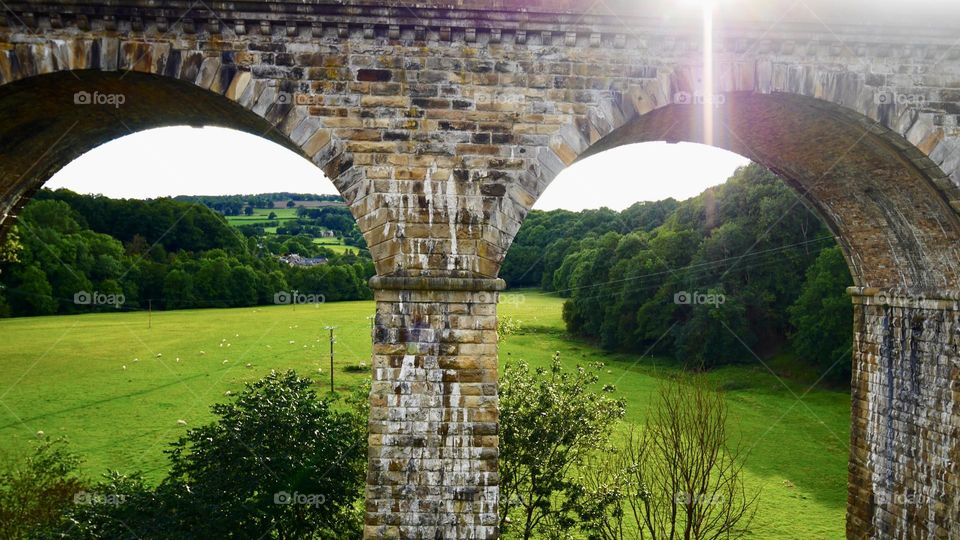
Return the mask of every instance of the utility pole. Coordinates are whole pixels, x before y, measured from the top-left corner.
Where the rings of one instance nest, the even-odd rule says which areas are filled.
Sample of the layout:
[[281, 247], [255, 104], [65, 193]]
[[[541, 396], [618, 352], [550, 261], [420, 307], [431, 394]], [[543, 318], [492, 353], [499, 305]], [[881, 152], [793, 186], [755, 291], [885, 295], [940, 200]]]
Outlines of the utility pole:
[[335, 342], [334, 329], [337, 327], [328, 326], [324, 328], [329, 331], [330, 355], [330, 392], [334, 394], [334, 346]]

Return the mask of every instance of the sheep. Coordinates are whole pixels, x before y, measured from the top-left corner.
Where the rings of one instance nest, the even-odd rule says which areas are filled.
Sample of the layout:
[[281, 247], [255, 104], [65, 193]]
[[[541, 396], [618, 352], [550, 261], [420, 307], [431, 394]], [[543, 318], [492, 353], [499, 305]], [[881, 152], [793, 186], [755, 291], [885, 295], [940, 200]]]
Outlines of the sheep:
[[180, 426], [186, 426], [187, 424], [188, 423], [184, 420], [180, 419], [177, 420], [177, 425]]

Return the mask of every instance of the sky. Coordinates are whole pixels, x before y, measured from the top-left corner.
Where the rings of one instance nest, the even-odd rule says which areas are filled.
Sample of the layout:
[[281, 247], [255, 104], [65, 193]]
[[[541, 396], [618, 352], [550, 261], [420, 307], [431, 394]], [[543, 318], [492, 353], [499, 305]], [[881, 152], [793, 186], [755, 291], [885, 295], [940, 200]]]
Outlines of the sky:
[[[179, 195], [249, 194], [271, 192], [336, 193], [334, 186], [316, 166], [289, 150], [257, 136], [223, 128], [172, 127], [144, 131], [112, 141], [88, 152], [59, 171], [45, 186], [53, 189], [63, 187], [82, 193], [100, 194], [115, 198], [150, 198]], [[660, 200], [669, 197], [681, 200], [698, 194], [708, 187], [723, 183], [737, 167], [749, 163], [746, 158], [720, 149], [696, 144], [643, 143], [609, 150], [574, 164], [558, 176], [535, 205], [537, 209], [548, 210], [560, 208], [571, 210], [606, 207], [621, 210], [638, 201]]]

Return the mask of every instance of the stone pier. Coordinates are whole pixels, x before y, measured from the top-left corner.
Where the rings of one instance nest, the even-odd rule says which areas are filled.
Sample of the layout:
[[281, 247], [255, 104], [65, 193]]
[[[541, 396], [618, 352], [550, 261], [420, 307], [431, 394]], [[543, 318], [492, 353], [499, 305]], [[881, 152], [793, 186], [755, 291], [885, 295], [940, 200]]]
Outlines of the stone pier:
[[849, 538], [957, 538], [960, 533], [960, 369], [960, 292], [944, 292], [921, 295], [906, 295], [876, 288], [853, 287], [849, 290], [855, 303], [851, 452], [847, 529]]
[[448, 538], [485, 539], [497, 537], [498, 431], [497, 364], [497, 331], [496, 302], [504, 281], [496, 279], [453, 278], [375, 278], [371, 281], [377, 304], [371, 397], [366, 536], [380, 538]]

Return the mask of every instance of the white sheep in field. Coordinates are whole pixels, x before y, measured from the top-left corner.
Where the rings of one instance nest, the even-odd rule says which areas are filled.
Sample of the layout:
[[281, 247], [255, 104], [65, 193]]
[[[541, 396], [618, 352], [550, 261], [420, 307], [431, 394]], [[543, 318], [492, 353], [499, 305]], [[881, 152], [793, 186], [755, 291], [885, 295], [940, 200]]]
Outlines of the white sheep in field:
[[177, 425], [180, 426], [186, 426], [187, 424], [188, 423], [184, 420], [181, 419], [177, 420]]
[[43, 438], [45, 435], [44, 431], [40, 430], [41, 431], [37, 431], [36, 436], [39, 438]]
[[162, 353], [157, 353], [156, 356], [156, 358], [158, 358], [162, 357]]

